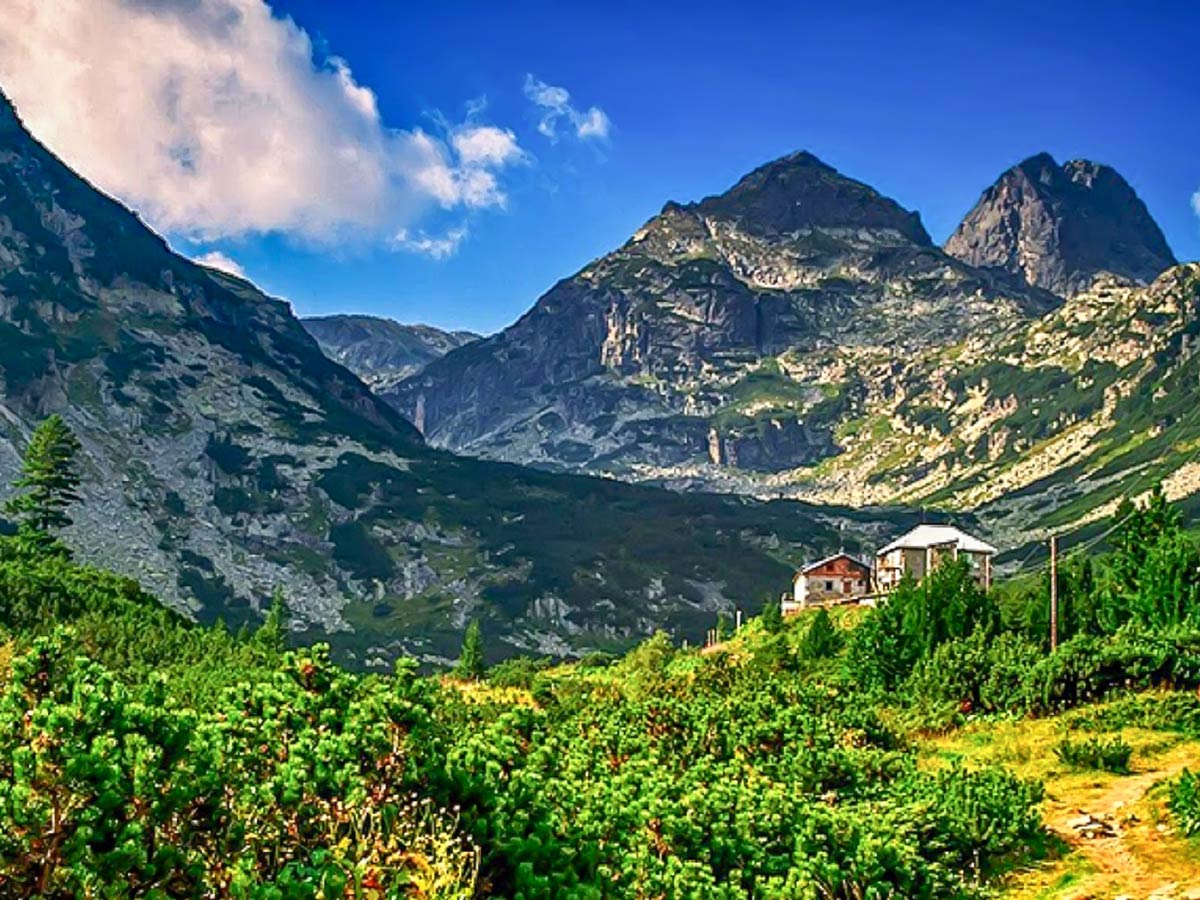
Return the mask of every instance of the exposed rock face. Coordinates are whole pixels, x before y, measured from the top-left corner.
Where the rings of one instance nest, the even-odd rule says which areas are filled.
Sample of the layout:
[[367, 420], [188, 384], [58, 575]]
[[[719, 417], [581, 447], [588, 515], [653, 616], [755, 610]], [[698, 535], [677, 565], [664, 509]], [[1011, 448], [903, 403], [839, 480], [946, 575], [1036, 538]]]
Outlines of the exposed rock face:
[[947, 246], [966, 261], [932, 247], [916, 215], [803, 153], [757, 169], [724, 195], [688, 205], [670, 204], [620, 249], [554, 287], [511, 329], [445, 356], [390, 395], [435, 443], [490, 457], [599, 472], [686, 489], [706, 489], [850, 504], [921, 503], [978, 511], [1002, 545], [1034, 540], [1041, 529], [1102, 515], [1116, 490], [1138, 493], [1160, 478], [1174, 497], [1188, 497], [1200, 490], [1200, 420], [1194, 415], [1200, 297], [1200, 268], [1170, 267], [1171, 255], [1144, 206], [1115, 171], [1092, 164], [1035, 158], [1013, 169], [988, 194]]
[[849, 521], [852, 533], [879, 527], [880, 516], [794, 504], [749, 504], [730, 497], [691, 497], [605, 480], [558, 475], [452, 456], [426, 447], [415, 430], [349, 371], [325, 357], [286, 304], [266, 297], [248, 282], [181, 259], [123, 207], [92, 189], [29, 136], [0, 94], [0, 494], [8, 488], [31, 428], [49, 412], [61, 412], [81, 439], [86, 494], [66, 538], [81, 557], [137, 578], [174, 607], [202, 619], [251, 620], [277, 587], [283, 590], [294, 628], [330, 640], [341, 659], [383, 666], [402, 651], [432, 660], [454, 655], [467, 619], [480, 618], [490, 646], [572, 652], [637, 638], [662, 626], [696, 640], [733, 598], [774, 593], [791, 575], [780, 555], [820, 553], [838, 541], [838, 523]]
[[984, 194], [944, 246], [947, 253], [973, 266], [997, 268], [1019, 276], [1031, 285], [1064, 297], [1087, 288], [1099, 273], [1109, 273], [1146, 285], [1176, 262], [1159, 228], [1130, 185], [1113, 168], [1085, 160], [1072, 160], [1060, 166], [1046, 153], [1026, 160], [1004, 173]]
[[425, 325], [405, 325], [389, 319], [363, 315], [332, 315], [301, 319], [305, 329], [314, 337], [325, 354], [352, 371], [374, 390], [383, 391], [421, 371], [427, 364], [453, 350], [478, 339], [479, 335], [464, 331], [449, 332]]
[[831, 451], [832, 383], [815, 378], [798, 383], [776, 364], [796, 372], [840, 347], [884, 347], [899, 355], [952, 342], [976, 330], [993, 330], [1053, 307], [1056, 298], [964, 264], [933, 246], [917, 215], [804, 152], [763, 165], [724, 194], [687, 205], [670, 203], [623, 247], [555, 286], [519, 321], [501, 333], [451, 353], [387, 394], [435, 445], [506, 460], [621, 474], [719, 458], [721, 465], [769, 471], [812, 462]]

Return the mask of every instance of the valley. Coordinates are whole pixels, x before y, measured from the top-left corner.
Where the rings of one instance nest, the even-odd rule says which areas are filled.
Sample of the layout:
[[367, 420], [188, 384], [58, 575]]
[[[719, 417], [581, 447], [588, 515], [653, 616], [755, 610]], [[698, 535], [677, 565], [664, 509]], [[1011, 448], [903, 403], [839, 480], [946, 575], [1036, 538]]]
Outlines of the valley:
[[1200, 900], [1200, 124], [1193, 58], [1200, 6], [1109, 4], [853, 4], [320, 3], [313, 0], [0, 0], [0, 900]]
[[433, 664], [450, 658], [468, 619], [481, 619], [496, 657], [523, 651], [565, 655], [620, 648], [661, 627], [698, 641], [712, 616], [778, 593], [801, 558], [846, 545], [863, 545], [913, 519], [912, 513], [684, 494], [455, 456], [426, 446], [418, 432], [347, 369], [326, 358], [286, 303], [266, 296], [246, 280], [180, 258], [130, 212], [86, 183], [34, 141], [6, 102], [0, 111], [0, 482], [10, 482], [30, 432], [47, 415], [60, 412], [83, 443], [86, 495], [67, 537], [77, 554], [137, 579], [175, 609], [207, 623], [220, 619], [233, 628], [260, 621], [276, 592], [286, 599], [290, 629], [300, 640], [330, 639], [340, 660], [358, 667], [384, 668], [406, 653]]

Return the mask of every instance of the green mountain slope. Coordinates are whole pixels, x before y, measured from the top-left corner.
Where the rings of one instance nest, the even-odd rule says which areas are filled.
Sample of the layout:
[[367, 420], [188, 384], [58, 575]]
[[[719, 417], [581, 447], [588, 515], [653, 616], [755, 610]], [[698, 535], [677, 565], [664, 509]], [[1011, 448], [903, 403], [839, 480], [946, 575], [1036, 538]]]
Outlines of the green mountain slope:
[[561, 652], [618, 644], [663, 626], [695, 640], [711, 625], [716, 610], [753, 602], [786, 588], [795, 561], [845, 540], [889, 530], [888, 516], [788, 503], [762, 504], [731, 497], [682, 496], [603, 480], [559, 476], [453, 456], [427, 448], [413, 429], [348, 371], [325, 357], [286, 304], [266, 297], [249, 283], [176, 256], [130, 212], [93, 189], [30, 138], [6, 102], [0, 104], [0, 483], [8, 484], [32, 425], [49, 412], [61, 412], [83, 441], [86, 496], [67, 539], [82, 557], [136, 577], [172, 605], [202, 619], [224, 618], [232, 624], [257, 616], [277, 587], [287, 600], [293, 630], [329, 636], [346, 659], [385, 662], [402, 649], [432, 660], [452, 653], [467, 619], [481, 618], [491, 647]]

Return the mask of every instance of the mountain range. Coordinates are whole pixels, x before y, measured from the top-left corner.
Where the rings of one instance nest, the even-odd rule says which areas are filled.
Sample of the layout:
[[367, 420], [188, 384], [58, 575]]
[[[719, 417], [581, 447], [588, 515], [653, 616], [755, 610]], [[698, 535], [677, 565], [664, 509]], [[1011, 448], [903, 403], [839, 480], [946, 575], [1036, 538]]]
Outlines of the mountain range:
[[252, 621], [279, 589], [297, 635], [327, 637], [345, 661], [383, 666], [401, 652], [441, 661], [453, 653], [467, 620], [480, 618], [493, 651], [568, 654], [622, 646], [659, 627], [696, 640], [720, 612], [757, 605], [785, 588], [797, 563], [842, 546], [859, 553], [931, 512], [983, 528], [1014, 560], [1048, 533], [1096, 534], [1102, 514], [1161, 480], [1170, 495], [1195, 504], [1200, 486], [1200, 426], [1195, 401], [1200, 265], [1179, 265], [1136, 192], [1110, 167], [1037, 155], [1001, 175], [946, 243], [936, 247], [917, 214], [804, 152], [761, 166], [720, 196], [669, 204], [622, 246], [557, 284], [509, 329], [485, 338], [353, 315], [301, 320], [246, 280], [180, 258], [132, 213], [79, 178], [28, 134], [7, 101], [0, 101], [0, 481], [13, 479], [27, 435], [45, 414], [61, 412], [84, 444], [85, 494], [67, 538], [77, 554], [137, 578], [175, 607], [202, 620]]
[[902, 511], [869, 511], [672, 492], [461, 457], [430, 448], [414, 428], [345, 367], [327, 358], [286, 303], [267, 297], [248, 281], [183, 259], [127, 209], [87, 184], [29, 135], [6, 100], [0, 99], [0, 484], [12, 481], [31, 428], [48, 413], [61, 413], [82, 441], [83, 499], [64, 538], [79, 557], [132, 576], [183, 613], [234, 625], [257, 618], [278, 589], [299, 639], [328, 638], [341, 659], [361, 666], [386, 665], [401, 652], [441, 661], [456, 653], [466, 621], [479, 619], [493, 655], [523, 651], [562, 654], [620, 647], [659, 627], [698, 640], [719, 611], [755, 604], [785, 588], [798, 560], [845, 544], [863, 547], [913, 519]]
[[385, 318], [363, 315], [331, 315], [301, 319], [303, 326], [313, 336], [324, 353], [356, 374], [375, 391], [386, 391], [405, 379], [420, 372], [426, 365], [451, 351], [478, 339], [479, 335], [465, 331], [448, 332], [426, 325], [406, 325]]
[[896, 503], [977, 514], [1001, 543], [1018, 547], [1070, 526], [1084, 528], [1123, 496], [1163, 479], [1176, 498], [1196, 493], [1190, 450], [1200, 434], [1190, 410], [1198, 268], [1179, 265], [1135, 190], [1113, 168], [1080, 159], [1060, 165], [1042, 153], [1001, 174], [942, 248], [934, 245], [916, 213], [803, 152], [756, 169], [723, 194], [688, 204], [670, 203], [621, 247], [556, 285], [506, 330], [446, 354], [383, 395], [437, 446], [488, 458], [669, 486], [836, 503]]

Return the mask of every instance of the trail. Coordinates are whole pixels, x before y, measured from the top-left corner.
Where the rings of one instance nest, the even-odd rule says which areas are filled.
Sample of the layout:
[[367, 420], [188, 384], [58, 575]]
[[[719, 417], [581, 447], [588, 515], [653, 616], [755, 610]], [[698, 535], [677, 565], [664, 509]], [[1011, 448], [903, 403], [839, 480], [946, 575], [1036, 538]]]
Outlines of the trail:
[[[1184, 768], [1200, 766], [1200, 745], [1189, 741], [1143, 761], [1130, 776], [1101, 776], [1083, 783], [1066, 778], [1048, 783], [1044, 814], [1047, 827], [1074, 851], [1047, 866], [1016, 877], [1012, 896], [1035, 896], [1077, 900], [1124, 897], [1151, 900], [1200, 900], [1200, 854], [1170, 827], [1162, 799], [1146, 797], [1154, 786], [1179, 774]], [[1071, 826], [1085, 814], [1111, 822], [1116, 836], [1087, 838]]]

